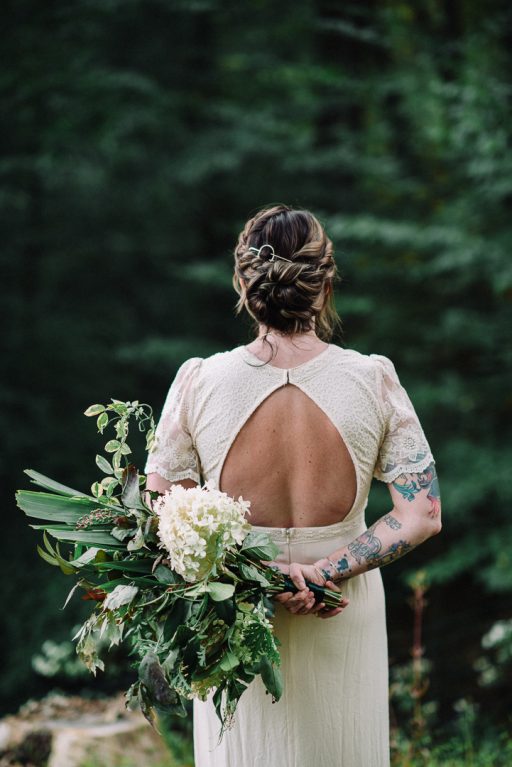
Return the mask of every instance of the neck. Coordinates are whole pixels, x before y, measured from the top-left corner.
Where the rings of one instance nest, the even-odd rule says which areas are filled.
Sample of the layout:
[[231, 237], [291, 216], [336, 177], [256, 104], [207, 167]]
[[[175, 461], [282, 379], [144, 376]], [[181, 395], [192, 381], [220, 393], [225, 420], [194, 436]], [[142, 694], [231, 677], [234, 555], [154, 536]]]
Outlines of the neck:
[[285, 334], [280, 331], [276, 330], [260, 324], [258, 328], [258, 334], [257, 339], [261, 339], [265, 336], [271, 335], [279, 338], [280, 339], [293, 341], [297, 339], [318, 339], [314, 328], [308, 331], [291, 334]]

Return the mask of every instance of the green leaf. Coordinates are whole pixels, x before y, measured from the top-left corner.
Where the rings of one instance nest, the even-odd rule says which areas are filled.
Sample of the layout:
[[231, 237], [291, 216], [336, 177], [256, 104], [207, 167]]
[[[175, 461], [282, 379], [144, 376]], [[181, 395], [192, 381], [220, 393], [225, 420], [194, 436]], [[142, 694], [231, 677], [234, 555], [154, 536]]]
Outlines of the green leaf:
[[147, 558], [145, 559], [139, 559], [131, 561], [114, 561], [116, 560], [100, 562], [101, 561], [95, 562], [95, 568], [100, 572], [105, 572], [111, 570], [116, 570], [128, 572], [135, 572], [150, 573], [154, 560]]
[[123, 549], [124, 545], [107, 532], [90, 530], [59, 530], [46, 528], [49, 534], [56, 539], [69, 542], [73, 542], [77, 541], [85, 544], [89, 544], [96, 547], [110, 549]]
[[141, 661], [139, 668], [139, 679], [146, 688], [155, 701], [164, 706], [173, 704], [176, 700], [176, 694], [171, 688], [166, 678], [156, 653], [148, 652]]
[[96, 457], [96, 464], [105, 474], [110, 475], [113, 473], [113, 469], [110, 463], [103, 456], [98, 454]]
[[119, 481], [115, 477], [111, 476], [107, 476], [101, 480], [101, 484], [105, 489], [105, 493], [108, 498], [110, 498], [113, 491], [119, 485]]
[[118, 440], [112, 439], [107, 442], [105, 446], [105, 451], [109, 453], [113, 453], [117, 451], [120, 447], [120, 443]]
[[104, 433], [103, 432], [109, 421], [109, 417], [107, 413], [103, 412], [98, 416], [97, 421], [97, 428], [100, 433]]
[[100, 553], [104, 556], [104, 552], [100, 549], [96, 547], [87, 548], [85, 552], [75, 559], [71, 560], [72, 564], [76, 567], [82, 567], [89, 564], [93, 563]]
[[261, 661], [260, 671], [263, 683], [268, 691], [276, 701], [281, 698], [283, 690], [283, 685], [282, 676], [279, 668], [273, 664], [264, 656]]
[[120, 450], [121, 450], [121, 454], [124, 455], [130, 454], [132, 452], [130, 447], [125, 443], [122, 443]]
[[84, 411], [84, 415], [89, 416], [96, 416], [105, 411], [105, 407], [103, 405], [99, 404], [95, 404], [90, 406]]
[[125, 507], [135, 509], [144, 510], [145, 508], [141, 498], [139, 479], [139, 475], [135, 466], [131, 464], [123, 471], [123, 487], [121, 495], [121, 500]]
[[142, 528], [138, 527], [136, 532], [134, 536], [128, 541], [127, 546], [128, 551], [136, 551], [142, 548], [145, 544], [144, 534]]
[[231, 651], [227, 651], [223, 656], [218, 665], [219, 668], [226, 672], [228, 672], [240, 664], [240, 659]]
[[42, 549], [38, 544], [37, 546], [37, 550], [41, 558], [49, 564], [53, 566], [59, 566], [59, 564], [57, 560], [49, 554]]
[[242, 551], [248, 556], [259, 560], [270, 561], [274, 560], [280, 552], [280, 550], [267, 533], [250, 531], [244, 540], [242, 546]]
[[[172, 640], [179, 627], [185, 623], [188, 617], [190, 610], [190, 604], [183, 599], [177, 599], [173, 606], [168, 610], [163, 628], [163, 634], [166, 642]], [[177, 642], [172, 644], [179, 644]]]
[[234, 592], [235, 588], [234, 584], [228, 584], [214, 581], [207, 584], [206, 589], [207, 592], [210, 596], [213, 601], [223, 601], [232, 597]]
[[16, 502], [19, 508], [23, 510], [27, 516], [35, 518], [57, 522], [64, 522], [70, 525], [75, 525], [79, 517], [97, 508], [98, 504], [95, 500], [89, 497], [71, 497], [38, 491], [19, 490], [16, 494]]
[[118, 527], [114, 527], [111, 531], [111, 535], [117, 540], [122, 541], [126, 540], [128, 538], [133, 537], [135, 532], [135, 528]]
[[179, 578], [175, 572], [165, 565], [160, 564], [154, 569], [154, 574], [156, 578], [160, 583], [167, 584], [174, 584], [180, 582]]
[[137, 594], [139, 590], [136, 586], [125, 584], [115, 586], [114, 590], [109, 593], [103, 603], [103, 609], [110, 610], [115, 610], [122, 606], [129, 604]]
[[95, 497], [99, 498], [104, 492], [104, 487], [98, 482], [94, 482], [91, 486], [91, 492]]
[[269, 587], [270, 583], [260, 571], [253, 565], [248, 565], [242, 562], [241, 561], [239, 568], [241, 575], [246, 579], [250, 581], [254, 581], [265, 587]]
[[80, 497], [89, 497], [84, 493], [73, 489], [49, 478], [42, 474], [34, 470], [26, 469], [23, 471], [30, 477], [32, 482], [37, 485], [46, 489], [62, 495]]

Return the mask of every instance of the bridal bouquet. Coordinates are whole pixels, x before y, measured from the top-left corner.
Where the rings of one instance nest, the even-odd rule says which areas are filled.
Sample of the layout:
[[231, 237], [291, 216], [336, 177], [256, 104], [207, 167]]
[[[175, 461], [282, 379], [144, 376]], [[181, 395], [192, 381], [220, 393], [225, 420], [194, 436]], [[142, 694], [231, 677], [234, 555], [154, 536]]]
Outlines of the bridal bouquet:
[[[246, 520], [251, 502], [232, 498], [209, 483], [189, 489], [174, 485], [162, 495], [145, 489], [145, 478], [127, 458], [132, 452], [127, 443], [130, 421], [146, 432], [146, 450], [150, 450], [155, 438], [155, 426], [149, 405], [112, 400], [110, 404], [89, 406], [84, 415], [95, 417], [100, 434], [110, 425], [115, 428], [115, 438], [107, 441], [104, 455], [96, 455], [96, 464], [106, 476], [92, 484], [90, 493], [79, 492], [30, 469], [25, 472], [44, 491], [17, 490], [16, 503], [30, 517], [40, 522], [29, 526], [43, 531], [44, 547], [36, 546], [42, 559], [77, 579], [63, 607], [80, 587], [93, 610], [74, 637], [77, 653], [92, 673], [106, 666], [98, 651], [107, 639], [108, 649], [125, 642], [138, 676], [125, 694], [127, 707], [139, 707], [153, 727], [160, 712], [186, 714], [184, 703], [195, 696], [203, 700], [211, 693], [223, 730], [233, 717], [239, 698], [250, 683], [258, 674], [275, 701], [282, 695], [278, 641], [271, 622], [273, 611], [272, 595], [296, 588], [277, 568], [268, 565], [280, 551], [267, 535], [253, 530]], [[328, 607], [338, 606], [342, 594], [309, 585]], [[58, 542], [69, 547], [63, 553]]]

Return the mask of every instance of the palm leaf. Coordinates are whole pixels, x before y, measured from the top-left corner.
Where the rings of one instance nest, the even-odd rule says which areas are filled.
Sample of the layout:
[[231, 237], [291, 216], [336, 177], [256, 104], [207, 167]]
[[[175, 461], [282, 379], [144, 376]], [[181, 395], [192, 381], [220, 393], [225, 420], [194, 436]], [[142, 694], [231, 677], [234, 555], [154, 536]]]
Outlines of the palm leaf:
[[23, 470], [31, 479], [33, 483], [44, 488], [66, 496], [77, 496], [89, 498], [91, 497], [79, 491], [73, 489], [47, 477], [44, 475], [34, 470], [28, 469]]
[[79, 517], [97, 508], [99, 504], [95, 499], [83, 497], [68, 497], [56, 494], [25, 490], [18, 490], [16, 494], [16, 503], [28, 516], [37, 518], [63, 522], [74, 525]]
[[124, 544], [118, 541], [107, 532], [87, 530], [75, 530], [50, 526], [29, 525], [35, 529], [45, 529], [52, 537], [65, 542], [78, 542], [89, 545], [108, 550], [112, 549], [117, 550], [126, 548]]

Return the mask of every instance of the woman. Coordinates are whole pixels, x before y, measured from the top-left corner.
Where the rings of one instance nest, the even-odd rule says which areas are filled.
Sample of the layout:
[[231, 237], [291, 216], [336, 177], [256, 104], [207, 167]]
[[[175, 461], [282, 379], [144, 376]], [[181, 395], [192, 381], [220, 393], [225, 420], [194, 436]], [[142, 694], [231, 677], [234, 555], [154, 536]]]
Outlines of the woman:
[[[251, 684], [240, 700], [233, 726], [218, 744], [219, 724], [211, 701], [194, 701], [194, 735], [196, 767], [385, 767], [389, 766], [387, 645], [384, 595], [380, 569], [441, 529], [439, 492], [432, 455], [412, 405], [389, 359], [376, 354], [366, 355], [328, 343], [336, 319], [332, 286], [337, 275], [331, 242], [313, 214], [281, 205], [261, 210], [244, 227], [235, 250], [234, 286], [238, 293], [237, 313], [245, 308], [256, 321], [259, 334], [250, 344], [204, 358], [191, 358], [182, 364], [169, 391], [157, 429], [158, 442], [146, 465], [148, 488], [163, 492], [175, 481], [189, 487], [212, 478], [229, 495], [251, 500], [251, 524], [268, 532], [282, 550], [275, 564], [290, 575], [298, 591], [278, 596], [274, 624], [281, 646], [284, 695], [274, 705], [258, 679]], [[367, 529], [363, 517], [373, 476], [387, 484], [393, 509]], [[316, 604], [305, 580], [334, 588], [343, 587], [344, 599], [335, 611]]]

